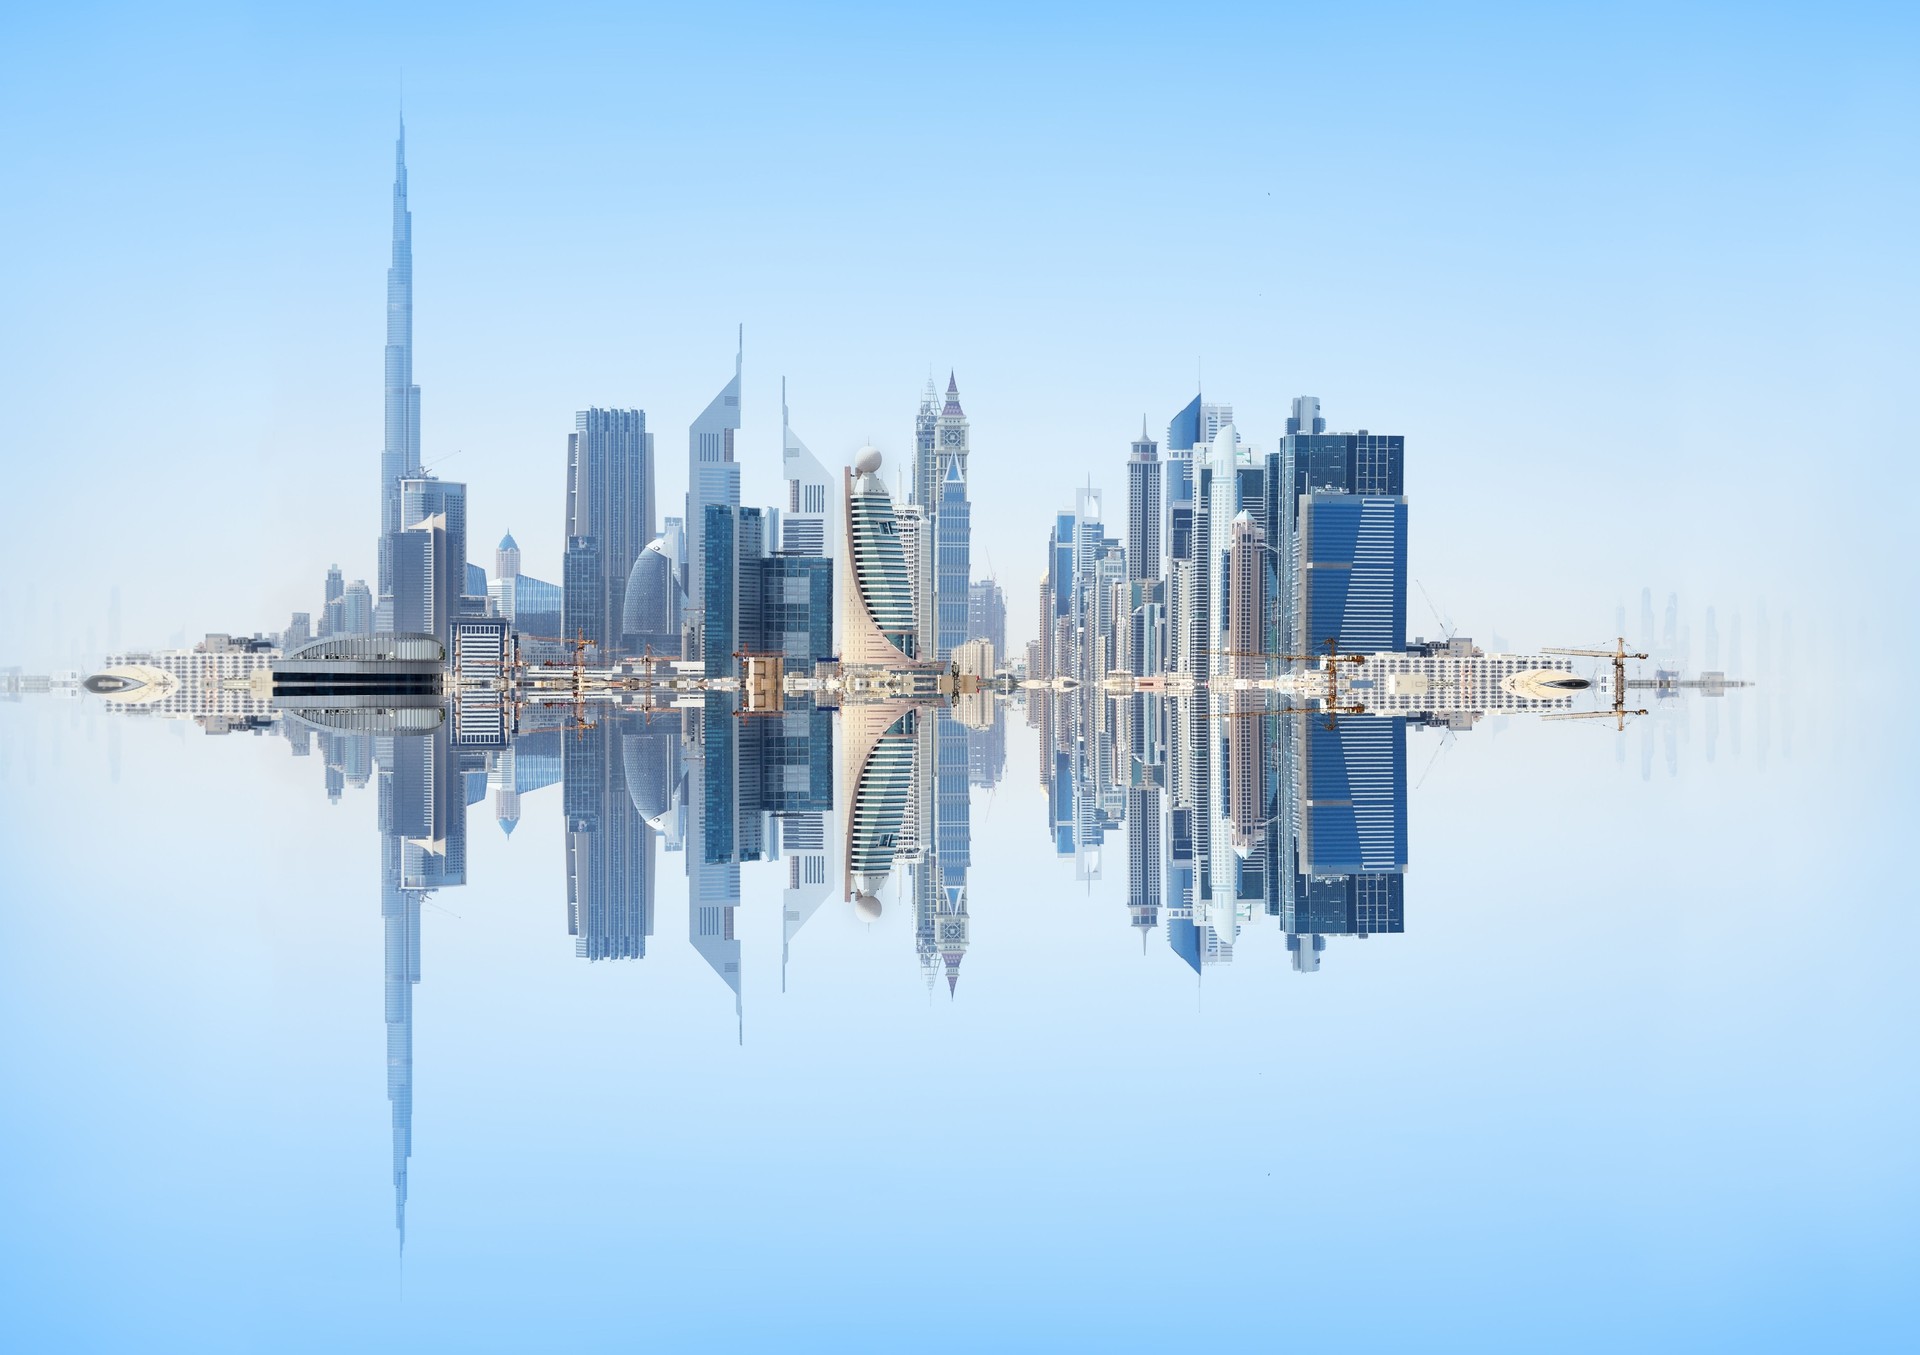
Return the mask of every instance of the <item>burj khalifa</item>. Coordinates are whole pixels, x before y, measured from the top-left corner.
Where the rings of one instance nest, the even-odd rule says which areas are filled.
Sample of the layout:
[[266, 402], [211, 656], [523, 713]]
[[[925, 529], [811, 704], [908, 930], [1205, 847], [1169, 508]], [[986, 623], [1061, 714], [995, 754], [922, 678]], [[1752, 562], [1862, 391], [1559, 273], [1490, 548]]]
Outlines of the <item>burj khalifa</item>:
[[384, 359], [384, 438], [380, 464], [381, 513], [376, 630], [386, 632], [393, 630], [394, 563], [391, 534], [401, 529], [401, 479], [417, 474], [420, 468], [420, 391], [413, 381], [413, 290], [411, 216], [408, 206], [404, 124], [402, 120], [396, 144], [396, 162], [392, 201], [392, 256], [387, 278], [387, 314]]

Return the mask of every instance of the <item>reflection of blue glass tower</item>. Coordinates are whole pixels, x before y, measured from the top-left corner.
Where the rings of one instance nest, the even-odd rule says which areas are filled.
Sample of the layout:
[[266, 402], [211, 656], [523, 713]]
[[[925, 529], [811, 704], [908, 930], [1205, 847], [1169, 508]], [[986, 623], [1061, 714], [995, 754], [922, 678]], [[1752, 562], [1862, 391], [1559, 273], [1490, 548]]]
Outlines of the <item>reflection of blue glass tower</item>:
[[465, 883], [466, 783], [443, 724], [434, 734], [374, 739], [373, 760], [378, 772], [378, 819], [381, 836], [381, 909], [384, 935], [385, 1017], [387, 1032], [387, 1086], [392, 1118], [392, 1177], [395, 1194], [396, 1226], [404, 1247], [408, 1165], [411, 1152], [413, 994], [420, 977], [420, 916], [422, 903], [433, 889]]
[[408, 202], [403, 122], [396, 143], [395, 177], [392, 194], [391, 259], [387, 282], [387, 321], [384, 360], [384, 431], [381, 461], [381, 539], [378, 582], [380, 630], [391, 631], [392, 566], [387, 542], [389, 535], [401, 529], [400, 480], [420, 471], [420, 391], [413, 382], [411, 217]]
[[644, 957], [653, 926], [654, 868], [653, 836], [640, 817], [629, 789], [629, 755], [652, 761], [647, 744], [667, 739], [666, 731], [644, 730], [632, 715], [611, 715], [561, 740], [566, 846], [568, 931], [575, 939], [575, 955], [591, 960]]
[[1342, 715], [1331, 730], [1318, 719], [1284, 718], [1277, 721], [1282, 799], [1277, 827], [1281, 837], [1269, 907], [1287, 933], [1296, 969], [1314, 971], [1328, 934], [1359, 935], [1404, 931], [1404, 875], [1408, 861], [1405, 719]]
[[[736, 744], [739, 722], [726, 695], [709, 692], [698, 725], [689, 731], [693, 740], [683, 746], [686, 754], [685, 802], [693, 809], [688, 818], [686, 860], [689, 883], [689, 937], [694, 948], [734, 993], [736, 1017], [741, 1018], [740, 946], [734, 930], [735, 911], [741, 899], [740, 861], [760, 859], [759, 775], [755, 766], [743, 791], [752, 801], [742, 805], [741, 751]], [[750, 763], [754, 748], [745, 750]]]

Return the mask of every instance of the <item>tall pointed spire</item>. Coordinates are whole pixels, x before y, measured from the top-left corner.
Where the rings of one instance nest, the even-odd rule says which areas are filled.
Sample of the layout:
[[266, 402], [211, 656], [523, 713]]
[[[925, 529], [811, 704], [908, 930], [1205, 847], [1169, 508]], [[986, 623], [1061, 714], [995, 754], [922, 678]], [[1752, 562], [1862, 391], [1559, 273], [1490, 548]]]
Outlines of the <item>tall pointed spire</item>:
[[944, 407], [942, 411], [942, 417], [963, 417], [963, 411], [960, 404], [954, 373], [950, 370], [949, 384], [947, 388]]
[[378, 577], [380, 629], [391, 629], [393, 564], [385, 536], [401, 528], [400, 480], [420, 470], [419, 389], [413, 380], [413, 261], [403, 116], [398, 123], [391, 207], [391, 257], [387, 278], [386, 337], [384, 356], [383, 444], [380, 467], [381, 491], [381, 536]]

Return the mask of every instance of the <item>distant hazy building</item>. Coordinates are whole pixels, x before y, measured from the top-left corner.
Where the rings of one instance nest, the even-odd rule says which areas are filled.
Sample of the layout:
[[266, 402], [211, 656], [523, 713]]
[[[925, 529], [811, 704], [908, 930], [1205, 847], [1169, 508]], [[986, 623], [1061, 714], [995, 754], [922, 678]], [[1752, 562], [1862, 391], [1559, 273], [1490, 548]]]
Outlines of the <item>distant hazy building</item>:
[[1004, 656], [1008, 653], [1006, 638], [1006, 603], [1004, 591], [994, 579], [986, 579], [972, 583], [969, 589], [969, 615], [967, 631], [969, 640], [984, 640], [991, 645], [995, 654]]
[[305, 612], [293, 612], [291, 616], [290, 623], [282, 635], [281, 646], [283, 650], [290, 651], [306, 643], [312, 638], [311, 615]]
[[364, 580], [356, 579], [343, 590], [341, 602], [341, 621], [338, 633], [353, 636], [373, 634], [375, 605], [371, 589]]
[[493, 613], [508, 620], [516, 633], [526, 636], [558, 639], [562, 629], [563, 590], [561, 586], [521, 573], [521, 550], [510, 533], [503, 537], [495, 553], [496, 577], [486, 586]]
[[340, 632], [343, 627], [343, 614], [344, 580], [339, 565], [331, 565], [325, 577], [323, 604], [320, 612], [319, 635], [330, 635]]
[[[576, 413], [574, 430], [568, 437], [566, 539], [591, 537], [597, 542], [599, 577], [585, 585], [600, 599], [601, 615], [589, 634], [609, 659], [620, 652], [625, 582], [639, 554], [656, 535], [653, 442], [643, 409], [589, 409]], [[569, 604], [565, 608], [571, 614], [579, 610]]]

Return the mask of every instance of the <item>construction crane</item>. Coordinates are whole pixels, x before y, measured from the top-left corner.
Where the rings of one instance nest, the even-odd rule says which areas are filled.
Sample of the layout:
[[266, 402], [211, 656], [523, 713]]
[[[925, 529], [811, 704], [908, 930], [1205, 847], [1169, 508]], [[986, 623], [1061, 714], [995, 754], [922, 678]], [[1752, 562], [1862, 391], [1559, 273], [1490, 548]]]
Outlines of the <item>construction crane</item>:
[[[1327, 652], [1323, 655], [1302, 655], [1221, 649], [1206, 651], [1216, 656], [1257, 658], [1265, 660], [1311, 663], [1323, 658], [1327, 660], [1326, 668], [1327, 688], [1323, 701], [1323, 710], [1327, 717], [1326, 728], [1336, 728], [1335, 716], [1339, 714], [1364, 715], [1366, 707], [1360, 704], [1342, 706], [1338, 704], [1338, 663], [1365, 664], [1366, 655], [1338, 651], [1336, 638], [1330, 637], [1324, 642]], [[1264, 712], [1226, 712], [1214, 718], [1231, 718]]]
[[1626, 650], [1624, 637], [1617, 637], [1615, 650], [1609, 651], [1569, 648], [1545, 648], [1540, 652], [1557, 655], [1604, 658], [1613, 661], [1613, 699], [1611, 711], [1554, 712], [1540, 717], [1547, 720], [1615, 718], [1618, 732], [1624, 732], [1624, 723], [1627, 716], [1646, 716], [1647, 709], [1627, 709], [1625, 704], [1627, 685], [1625, 669], [1627, 660], [1644, 660], [1648, 658], [1647, 653], [1631, 653]]

